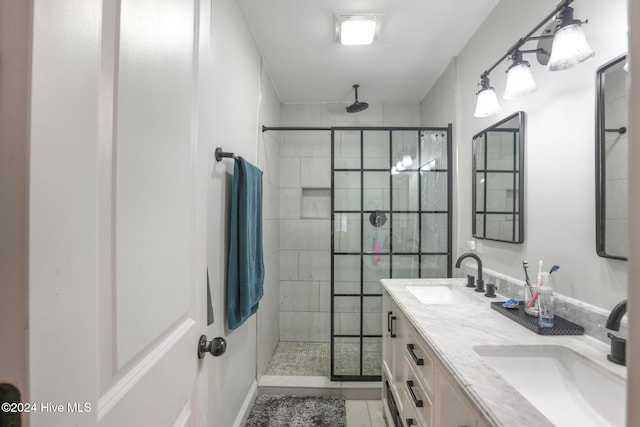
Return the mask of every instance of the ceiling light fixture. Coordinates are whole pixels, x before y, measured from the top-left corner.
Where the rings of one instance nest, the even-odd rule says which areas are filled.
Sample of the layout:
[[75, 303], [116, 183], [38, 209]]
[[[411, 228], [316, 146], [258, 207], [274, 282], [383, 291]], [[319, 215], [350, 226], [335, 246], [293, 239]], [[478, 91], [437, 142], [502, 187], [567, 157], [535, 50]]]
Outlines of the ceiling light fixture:
[[379, 32], [381, 16], [380, 14], [359, 14], [355, 15], [339, 14], [334, 14], [333, 18], [334, 26], [334, 35], [335, 41], [339, 42], [344, 45], [366, 45], [370, 44], [376, 39]]
[[[573, 18], [573, 8], [568, 6], [575, 0], [562, 0], [555, 9], [527, 34], [521, 38], [493, 65], [481, 74], [480, 90], [477, 94], [477, 102], [474, 117], [484, 117], [496, 114], [501, 111], [495, 92], [489, 84], [489, 73], [509, 57], [513, 62], [507, 71], [507, 81], [504, 98], [511, 99], [534, 92], [537, 87], [531, 73], [530, 64], [522, 58], [524, 53], [536, 53], [538, 62], [547, 66], [548, 70], [555, 71], [569, 69], [593, 57], [594, 53], [587, 41], [581, 26], [583, 22]], [[521, 49], [524, 44], [534, 40], [539, 40], [537, 48], [530, 50]], [[540, 36], [532, 36], [544, 25], [552, 21]]]

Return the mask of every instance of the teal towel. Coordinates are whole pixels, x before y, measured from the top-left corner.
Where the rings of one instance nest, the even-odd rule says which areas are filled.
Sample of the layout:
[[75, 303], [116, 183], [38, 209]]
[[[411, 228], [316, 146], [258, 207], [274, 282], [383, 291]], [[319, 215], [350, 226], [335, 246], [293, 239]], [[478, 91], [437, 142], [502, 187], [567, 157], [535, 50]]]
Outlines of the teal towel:
[[235, 162], [232, 190], [230, 244], [228, 267], [227, 296], [227, 321], [229, 329], [235, 329], [242, 325], [247, 319], [257, 311], [259, 301], [263, 295], [264, 269], [262, 235], [262, 171], [239, 156]]

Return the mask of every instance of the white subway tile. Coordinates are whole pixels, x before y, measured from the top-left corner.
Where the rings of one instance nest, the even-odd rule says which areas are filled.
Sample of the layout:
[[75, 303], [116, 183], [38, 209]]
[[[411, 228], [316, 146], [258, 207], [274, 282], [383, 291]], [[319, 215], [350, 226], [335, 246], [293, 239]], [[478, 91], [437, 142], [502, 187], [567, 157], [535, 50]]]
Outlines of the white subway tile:
[[301, 195], [301, 188], [284, 188], [280, 190], [280, 218], [285, 219], [300, 219]]
[[288, 281], [280, 281], [280, 310], [294, 312], [317, 312], [319, 309], [319, 282]]
[[301, 158], [301, 187], [306, 188], [331, 188], [331, 163], [329, 158]]
[[287, 159], [283, 159], [280, 164], [280, 188], [300, 188], [300, 158], [289, 158]]
[[299, 252], [299, 280], [312, 280], [325, 281], [330, 280], [330, 251], [305, 251], [303, 250]]
[[330, 312], [331, 308], [331, 285], [329, 281], [325, 282], [320, 282], [319, 286], [320, 294], [320, 298], [319, 311], [324, 312]]
[[283, 341], [299, 341], [322, 342], [329, 342], [330, 338], [330, 332], [329, 313], [311, 312], [288, 312], [284, 311], [280, 313], [280, 339]]
[[290, 157], [320, 157], [329, 158], [331, 155], [331, 131], [287, 131], [283, 133], [283, 138], [281, 151], [282, 161]]
[[280, 280], [296, 280], [299, 278], [298, 273], [299, 268], [298, 259], [298, 251], [293, 250], [281, 250], [279, 259], [280, 275]]

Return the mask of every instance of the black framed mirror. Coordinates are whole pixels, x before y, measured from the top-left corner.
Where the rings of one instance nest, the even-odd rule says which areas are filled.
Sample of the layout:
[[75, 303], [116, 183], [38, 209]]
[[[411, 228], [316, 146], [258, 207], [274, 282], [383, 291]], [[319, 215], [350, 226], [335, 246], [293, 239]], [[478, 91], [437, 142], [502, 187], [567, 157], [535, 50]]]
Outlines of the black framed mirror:
[[473, 140], [472, 225], [473, 236], [477, 238], [512, 243], [522, 243], [524, 239], [524, 147], [525, 117], [524, 112], [517, 112], [487, 128], [474, 136]]
[[614, 259], [627, 260], [628, 251], [628, 91], [627, 55], [623, 55], [598, 68], [596, 75], [596, 238], [596, 249], [599, 256]]

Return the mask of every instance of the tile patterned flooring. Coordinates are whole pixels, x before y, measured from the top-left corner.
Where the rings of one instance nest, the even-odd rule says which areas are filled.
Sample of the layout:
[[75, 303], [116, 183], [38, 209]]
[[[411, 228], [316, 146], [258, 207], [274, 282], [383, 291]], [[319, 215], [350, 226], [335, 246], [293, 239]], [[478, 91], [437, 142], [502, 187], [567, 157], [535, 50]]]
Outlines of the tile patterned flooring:
[[293, 376], [329, 376], [330, 356], [330, 348], [329, 343], [295, 342], [279, 342], [265, 374], [266, 375]]
[[382, 400], [346, 400], [345, 403], [346, 409], [347, 427], [387, 427], [386, 421], [383, 417]]
[[[266, 371], [265, 375], [302, 376], [329, 376], [330, 358], [330, 343], [296, 342], [280, 342]], [[337, 375], [359, 375], [359, 348], [357, 344], [349, 343], [335, 343], [336, 349], [335, 359]], [[377, 343], [365, 343], [363, 351], [363, 374], [368, 375], [381, 375], [381, 345]]]

